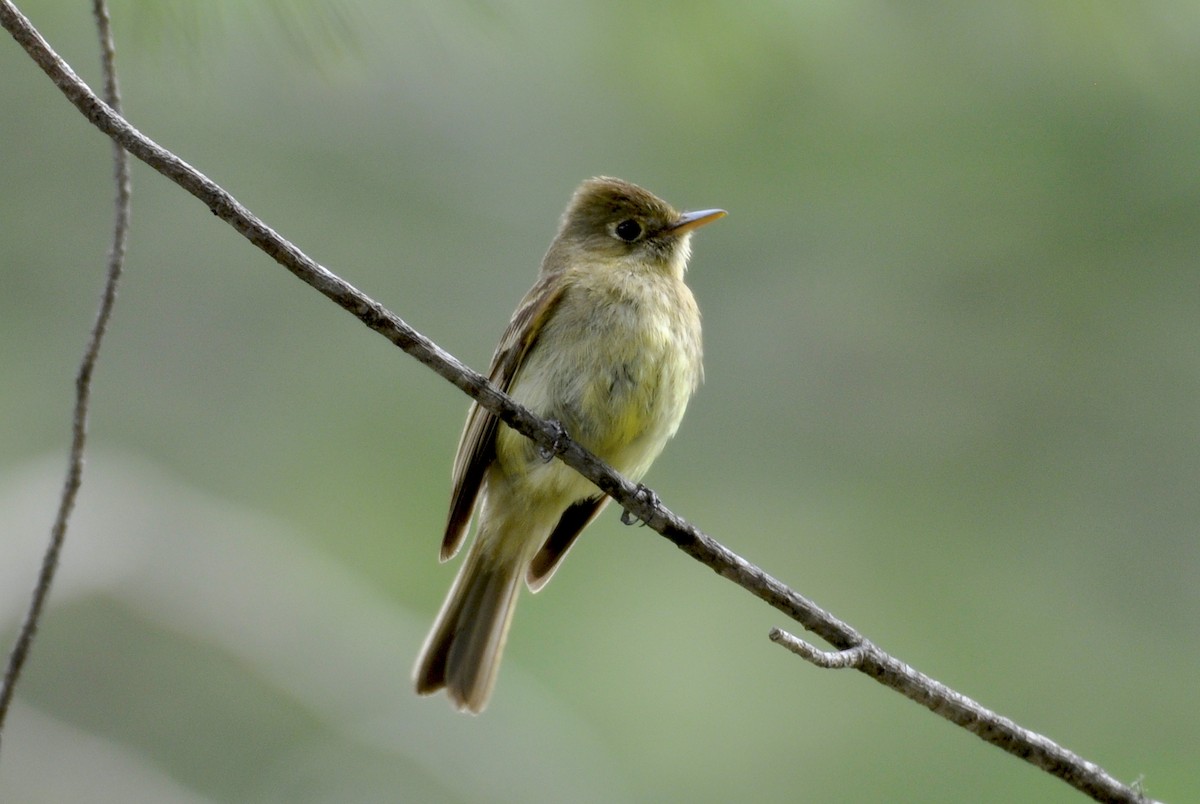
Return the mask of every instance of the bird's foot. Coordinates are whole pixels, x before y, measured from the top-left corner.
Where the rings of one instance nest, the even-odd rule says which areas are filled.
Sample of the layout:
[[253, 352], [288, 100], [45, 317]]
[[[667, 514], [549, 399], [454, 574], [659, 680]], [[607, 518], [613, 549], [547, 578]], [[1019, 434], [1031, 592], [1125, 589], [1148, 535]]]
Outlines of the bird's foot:
[[551, 446], [538, 446], [538, 453], [541, 459], [545, 462], [550, 462], [556, 455], [560, 454], [565, 450], [568, 438], [566, 430], [559, 421], [551, 419], [548, 423], [554, 431], [553, 440]]
[[[639, 483], [635, 495], [639, 500], [650, 506], [655, 507], [660, 506], [660, 500], [654, 491], [644, 485]], [[646, 525], [646, 521], [631, 512], [628, 509], [622, 510], [621, 519], [622, 524], [629, 526], [636, 524]]]

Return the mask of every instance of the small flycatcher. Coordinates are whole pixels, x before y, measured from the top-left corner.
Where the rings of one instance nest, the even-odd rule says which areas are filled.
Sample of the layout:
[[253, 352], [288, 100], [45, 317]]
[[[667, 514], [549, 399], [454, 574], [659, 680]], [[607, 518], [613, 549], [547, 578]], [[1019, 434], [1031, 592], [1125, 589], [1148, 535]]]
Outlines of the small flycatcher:
[[[559, 423], [572, 438], [634, 482], [638, 482], [678, 428], [690, 397], [702, 378], [700, 314], [684, 279], [692, 230], [725, 216], [723, 209], [681, 213], [648, 191], [619, 179], [601, 177], [585, 181], [575, 192], [534, 284], [514, 314], [493, 356], [489, 380], [536, 414]], [[470, 408], [453, 467], [453, 489], [440, 560], [450, 559], [462, 545], [473, 513], [479, 518], [475, 538], [413, 670], [418, 694], [430, 694], [444, 688], [455, 707], [478, 714], [490, 698], [522, 578], [535, 593], [548, 581], [580, 533], [602, 510], [610, 499], [568, 465], [546, 458], [532, 441], [498, 422], [494, 416], [474, 403]]]

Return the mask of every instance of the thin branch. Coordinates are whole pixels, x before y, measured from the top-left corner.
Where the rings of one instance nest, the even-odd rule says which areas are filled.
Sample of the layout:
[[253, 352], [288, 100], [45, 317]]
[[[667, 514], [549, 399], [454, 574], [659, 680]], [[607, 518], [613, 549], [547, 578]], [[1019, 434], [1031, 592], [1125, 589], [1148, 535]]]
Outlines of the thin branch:
[[[131, 191], [127, 151], [113, 142], [114, 179], [116, 188], [114, 222], [105, 283], [99, 307], [82, 356], [75, 382], [76, 396], [72, 422], [72, 438], [63, 490], [30, 604], [8, 660], [0, 689], [0, 736], [13, 699], [15, 688], [29, 655], [57, 568], [69, 521], [82, 480], [91, 379], [116, 298], [116, 293], [126, 253]], [[94, 0], [93, 11], [100, 45], [105, 99], [110, 108], [120, 110], [120, 97], [115, 66], [115, 50], [107, 7], [104, 0]]]
[[847, 668], [860, 669], [867, 654], [867, 642], [852, 648], [836, 651], [827, 651], [821, 650], [810, 644], [779, 628], [772, 628], [768, 635], [770, 640], [785, 647], [818, 667], [826, 669], [840, 669]]
[[[984, 707], [970, 698], [919, 672], [868, 642], [842, 651], [823, 651], [785, 631], [774, 627], [769, 634], [769, 638], [817, 666], [827, 669], [855, 668], [987, 741], [1052, 773], [1098, 801], [1119, 801], [1150, 802], [1137, 788], [1117, 784], [1101, 767], [1072, 754], [1040, 734], [1030, 731]], [[1056, 758], [1057, 764], [1047, 765], [1048, 758]]]
[[89, 120], [135, 156], [204, 202], [212, 211], [285, 268], [377, 332], [471, 396], [510, 427], [533, 440], [543, 450], [556, 455], [618, 502], [634, 518], [642, 521], [696, 559], [790, 617], [839, 650], [865, 651], [856, 668], [991, 743], [1062, 779], [1098, 801], [1146, 802], [1141, 793], [1052, 741], [1020, 727], [911, 668], [871, 645], [853, 628], [722, 545], [663, 506], [652, 492], [625, 479], [562, 433], [560, 428], [535, 416], [378, 303], [320, 265], [267, 226], [215, 183], [135, 129], [92, 93], [7, 0], [0, 0], [0, 22]]

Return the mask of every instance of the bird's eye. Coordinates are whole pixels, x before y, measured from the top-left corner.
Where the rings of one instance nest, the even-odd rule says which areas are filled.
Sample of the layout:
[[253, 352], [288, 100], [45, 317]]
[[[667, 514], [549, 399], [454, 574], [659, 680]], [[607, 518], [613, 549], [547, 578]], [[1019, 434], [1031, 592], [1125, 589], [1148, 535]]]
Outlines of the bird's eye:
[[618, 223], [614, 230], [616, 236], [627, 243], [632, 243], [641, 237], [643, 233], [643, 227], [638, 221], [631, 219], [627, 219]]

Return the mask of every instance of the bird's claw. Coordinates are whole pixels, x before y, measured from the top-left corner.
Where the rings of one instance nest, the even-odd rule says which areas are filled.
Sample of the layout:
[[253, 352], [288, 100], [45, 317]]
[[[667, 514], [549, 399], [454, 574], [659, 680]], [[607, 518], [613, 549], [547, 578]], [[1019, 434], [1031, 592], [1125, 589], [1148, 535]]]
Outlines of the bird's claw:
[[[660, 505], [660, 500], [653, 490], [639, 483], [636, 490], [635, 495], [639, 500], [652, 507], [656, 507]], [[624, 525], [631, 526], [635, 524], [645, 525], [646, 521], [634, 514], [629, 509], [624, 509], [621, 514], [620, 520]]]
[[538, 453], [543, 462], [549, 462], [557, 455], [564, 451], [566, 444], [567, 434], [565, 429], [559, 421], [551, 419], [548, 423], [554, 431], [553, 441], [549, 447], [543, 446], [538, 446]]

